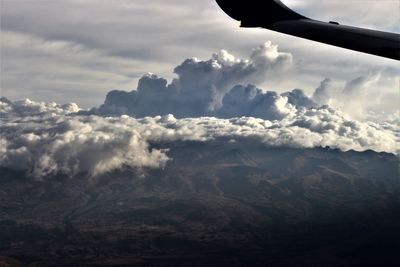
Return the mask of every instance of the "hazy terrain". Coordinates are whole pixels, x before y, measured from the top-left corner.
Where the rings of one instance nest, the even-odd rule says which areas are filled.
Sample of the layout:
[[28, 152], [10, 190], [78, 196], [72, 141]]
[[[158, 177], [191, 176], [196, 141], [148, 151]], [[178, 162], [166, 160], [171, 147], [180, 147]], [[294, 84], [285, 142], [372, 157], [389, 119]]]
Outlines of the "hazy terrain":
[[168, 146], [171, 159], [164, 169], [155, 170], [126, 168], [87, 179], [84, 172], [76, 177], [49, 176], [42, 179], [35, 179], [3, 167], [0, 177], [0, 255], [8, 257], [0, 260], [2, 265], [20, 266], [9, 259], [16, 259], [22, 264], [37, 263], [29, 266], [395, 266], [400, 245], [400, 191], [398, 157], [387, 153], [342, 151], [326, 148], [301, 149], [269, 147], [255, 141], [233, 141], [221, 139], [210, 142], [176, 142], [156, 145], [158, 149]]

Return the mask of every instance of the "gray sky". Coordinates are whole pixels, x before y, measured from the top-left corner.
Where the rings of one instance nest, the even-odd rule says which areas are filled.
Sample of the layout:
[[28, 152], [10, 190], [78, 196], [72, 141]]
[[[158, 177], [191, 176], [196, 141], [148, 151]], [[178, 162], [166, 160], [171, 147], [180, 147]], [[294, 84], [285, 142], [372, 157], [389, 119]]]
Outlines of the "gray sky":
[[[346, 83], [359, 77], [374, 76], [373, 82], [369, 83], [363, 96], [373, 110], [398, 110], [399, 96], [399, 65], [397, 61], [377, 57], [317, 43], [260, 29], [240, 29], [237, 23], [225, 15], [213, 0], [112, 0], [0, 0], [1, 6], [1, 95], [14, 99], [29, 98], [42, 101], [75, 102], [84, 107], [91, 107], [102, 103], [107, 92], [113, 89], [130, 90], [135, 89], [139, 78], [145, 73], [152, 72], [170, 80], [175, 77], [172, 70], [186, 58], [209, 59], [212, 53], [225, 49], [238, 58], [247, 58], [253, 49], [269, 40], [278, 45], [279, 50], [293, 54], [293, 69], [278, 79], [271, 79], [260, 84], [265, 89], [283, 91], [300, 88], [311, 94], [324, 78], [331, 78], [338, 87], [344, 87]], [[318, 19], [338, 21], [342, 24], [399, 32], [400, 0], [367, 0], [333, 1], [311, 0], [307, 1], [285, 0], [286, 4], [305, 15]]]

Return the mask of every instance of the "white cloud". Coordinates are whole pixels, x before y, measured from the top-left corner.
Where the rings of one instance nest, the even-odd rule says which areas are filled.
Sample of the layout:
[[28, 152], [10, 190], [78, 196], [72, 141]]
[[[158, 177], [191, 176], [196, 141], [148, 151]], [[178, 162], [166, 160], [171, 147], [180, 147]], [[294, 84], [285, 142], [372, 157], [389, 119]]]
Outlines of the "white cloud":
[[[196, 58], [187, 59], [173, 70], [179, 76], [168, 85], [167, 80], [152, 74], [146, 75], [140, 79], [138, 89], [130, 92], [114, 91], [109, 93], [103, 106], [95, 112], [102, 114], [112, 114], [117, 115], [128, 114], [138, 117], [171, 114], [180, 117], [218, 116], [223, 105], [224, 98], [236, 84], [256, 83], [269, 77], [284, 77], [292, 65], [292, 57], [290, 53], [279, 52], [278, 47], [270, 42], [264, 44], [254, 49], [249, 59], [239, 59], [224, 50], [214, 54], [210, 60], [200, 60]], [[257, 95], [251, 105], [257, 105], [272, 95], [264, 96], [260, 90], [255, 90]], [[263, 119], [268, 117], [263, 110], [259, 112]], [[249, 113], [241, 113], [238, 115], [254, 115], [249, 109]], [[225, 109], [224, 116], [232, 116], [231, 114], [227, 114]]]
[[114, 117], [85, 116], [73, 113], [79, 109], [74, 104], [66, 105], [49, 104], [24, 101], [12, 102], [1, 98], [0, 166], [20, 170], [39, 178], [49, 175], [62, 174], [73, 176], [78, 174], [95, 175], [122, 168], [161, 168], [169, 161], [168, 151], [152, 148], [152, 145], [162, 144], [168, 148], [168, 143], [188, 140], [206, 142], [213, 139], [236, 140], [250, 139], [258, 141], [266, 146], [277, 146], [303, 148], [326, 147], [361, 151], [369, 149], [394, 153], [398, 153], [399, 130], [393, 122], [378, 123], [365, 123], [352, 120], [342, 113], [327, 107], [317, 108], [297, 108], [289, 103], [287, 96], [278, 96], [272, 104], [283, 113], [279, 120], [269, 120], [247, 117], [224, 119], [209, 117], [176, 119], [173, 115], [150, 117], [138, 119], [126, 116]]
[[5, 119], [17, 117], [22, 117], [20, 118], [35, 116], [51, 117], [59, 115], [65, 115], [81, 111], [77, 104], [73, 103], [62, 105], [52, 102], [47, 103], [45, 102], [36, 102], [29, 99], [22, 100], [13, 102], [3, 97], [0, 100], [0, 117]]
[[398, 105], [390, 104], [387, 99], [399, 99], [398, 93], [391, 94], [382, 89], [385, 83], [395, 87], [400, 85], [398, 79], [392, 79], [383, 71], [371, 72], [365, 75], [345, 81], [338, 81], [327, 78], [323, 80], [314, 92], [310, 98], [303, 89], [295, 89], [288, 92], [279, 93], [258, 88], [251, 84], [257, 84], [272, 80], [284, 80], [291, 75], [294, 66], [292, 54], [279, 51], [277, 46], [268, 41], [252, 51], [251, 55], [246, 59], [240, 59], [224, 50], [212, 55], [211, 59], [203, 60], [192, 58], [186, 60], [173, 70], [179, 76], [170, 83], [165, 79], [153, 74], [144, 75], [139, 81], [138, 88], [130, 92], [118, 91], [113, 91], [108, 94], [104, 104], [98, 109], [93, 110], [94, 114], [111, 115], [121, 115], [126, 114], [137, 117], [173, 114], [177, 117], [190, 117], [213, 116], [228, 118], [239, 116], [249, 116], [267, 119], [280, 119], [289, 111], [284, 109], [285, 101], [295, 107], [314, 107], [326, 105], [341, 109], [354, 118], [361, 120], [370, 119], [369, 113], [384, 110], [383, 117], [396, 112]]
[[5, 102], [3, 98], [1, 104], [3, 113], [0, 140], [2, 147], [0, 158], [2, 166], [25, 171], [38, 178], [59, 173], [71, 176], [81, 174], [95, 175], [126, 166], [133, 167], [162, 167], [168, 159], [163, 151], [149, 148], [149, 145], [139, 132], [135, 130], [134, 124], [126, 126], [123, 122], [123, 117], [119, 120], [105, 119], [100, 117], [90, 116], [85, 117], [71, 115], [77, 110], [75, 104], [63, 105], [36, 103], [31, 101]]
[[[399, 92], [393, 93], [384, 93], [381, 86], [382, 80], [386, 80], [387, 78], [384, 74], [377, 72], [379, 73], [372, 73], [352, 79], [344, 83], [339, 83], [330, 79], [325, 79], [315, 91], [312, 97], [315, 102], [319, 105], [324, 105], [326, 104], [341, 110], [357, 119], [367, 121], [373, 119], [373, 121], [381, 120], [386, 120], [388, 116], [399, 111], [399, 106], [400, 96]], [[392, 82], [394, 87], [400, 88], [400, 83], [395, 78]]]

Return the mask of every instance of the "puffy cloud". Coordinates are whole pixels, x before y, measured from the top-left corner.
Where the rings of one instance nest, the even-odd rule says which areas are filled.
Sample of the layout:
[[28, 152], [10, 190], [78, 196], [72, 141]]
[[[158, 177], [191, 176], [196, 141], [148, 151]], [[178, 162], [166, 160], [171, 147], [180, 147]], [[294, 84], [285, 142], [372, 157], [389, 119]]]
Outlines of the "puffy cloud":
[[377, 74], [375, 75], [371, 75], [358, 77], [354, 79], [347, 83], [343, 91], [343, 93], [347, 96], [352, 97], [356, 97], [361, 95], [364, 93], [366, 86], [367, 88], [371, 85], [375, 83], [379, 80], [379, 75]]
[[[375, 121], [380, 120], [387, 120], [388, 114], [392, 114], [398, 112], [398, 108], [399, 94], [389, 94], [389, 96], [381, 92], [381, 88], [379, 83], [382, 78], [382, 73], [378, 72], [360, 76], [343, 84], [340, 84], [330, 79], [325, 79], [315, 91], [312, 97], [313, 101], [320, 105], [328, 105], [342, 110], [354, 118], [367, 121], [374, 117], [374, 122]], [[392, 111], [388, 111], [387, 108], [382, 108], [382, 105], [390, 106], [393, 105]], [[388, 100], [390, 95], [393, 103], [397, 101], [396, 105], [391, 104]], [[374, 116], [371, 113], [378, 113]], [[382, 116], [377, 116], [380, 112]]]
[[[298, 90], [280, 95], [275, 92], [266, 92], [266, 93], [252, 85], [249, 85], [245, 87], [240, 85], [234, 87], [230, 92], [225, 95], [222, 108], [217, 113], [218, 117], [228, 118], [244, 116], [250, 116], [270, 120], [281, 119], [289, 115], [295, 111], [296, 104], [301, 101], [300, 99], [304, 94], [302, 91]], [[300, 98], [297, 98], [300, 94]]]
[[[278, 47], [269, 41], [253, 50], [248, 60], [238, 59], [224, 50], [214, 54], [211, 59], [204, 61], [194, 58], [188, 59], [174, 69], [178, 77], [168, 84], [166, 80], [150, 73], [140, 79], [137, 90], [131, 92], [113, 91], [109, 93], [103, 106], [95, 112], [102, 114], [111, 114], [115, 115], [128, 114], [138, 117], [171, 114], [182, 117], [218, 116], [224, 104], [224, 98], [232, 89], [236, 85], [254, 83], [283, 74], [292, 66], [292, 54], [279, 52]], [[264, 101], [269, 101], [261, 90], [255, 90], [259, 96], [254, 99], [254, 104]], [[237, 115], [253, 115], [251, 111]], [[297, 97], [291, 95], [291, 99]], [[226, 110], [221, 112], [226, 114]]]
[[322, 81], [320, 85], [315, 91], [312, 98], [319, 104], [321, 105], [325, 105], [328, 104], [332, 94], [332, 86], [331, 79], [329, 79], [327, 78]]
[[288, 98], [288, 102], [293, 105], [299, 107], [304, 107], [308, 108], [315, 107], [317, 104], [305, 94], [303, 90], [299, 89], [295, 89], [290, 92], [284, 93], [281, 95]]
[[124, 115], [119, 117], [107, 117], [78, 115], [73, 112], [79, 109], [74, 105], [63, 105], [39, 103], [31, 101], [20, 101], [14, 102], [1, 98], [0, 166], [20, 170], [40, 178], [50, 175], [61, 174], [72, 176], [79, 174], [95, 175], [122, 168], [162, 168], [168, 161], [168, 144], [178, 141], [196, 141], [205, 142], [216, 139], [229, 140], [239, 140], [248, 139], [255, 140], [266, 146], [277, 146], [302, 148], [325, 147], [338, 148], [342, 150], [356, 150], [361, 151], [369, 149], [394, 153], [398, 152], [399, 133], [395, 123], [387, 122], [381, 124], [360, 122], [350, 119], [340, 111], [336, 111], [326, 106], [319, 108], [297, 108], [289, 103], [289, 98], [275, 93], [257, 94], [257, 89], [251, 87], [239, 87], [235, 93], [248, 95], [248, 99], [263, 96], [265, 101], [270, 101], [271, 109], [276, 109], [276, 115], [280, 112], [281, 116], [276, 119], [267, 120], [259, 118], [243, 117], [224, 119], [212, 117], [186, 118], [178, 119], [171, 115], [148, 117], [138, 119]]
[[45, 102], [36, 102], [29, 99], [18, 101], [13, 102], [4, 97], [0, 97], [0, 117], [5, 118], [39, 116], [47, 116], [64, 115], [81, 111], [77, 104], [73, 103], [66, 104], [64, 105], [60, 105], [54, 102], [47, 103]]
[[163, 151], [149, 148], [149, 145], [133, 125], [128, 126], [124, 125], [123, 120], [113, 121], [94, 116], [73, 116], [78, 109], [75, 104], [63, 105], [39, 103], [28, 100], [12, 102], [2, 98], [1, 102], [2, 121], [0, 139], [1, 146], [0, 159], [1, 166], [24, 171], [38, 178], [60, 173], [71, 176], [82, 174], [95, 175], [125, 166], [136, 167], [162, 167], [168, 159]]
[[[138, 117], [172, 114], [177, 118], [191, 117], [214, 116], [224, 118], [240, 116], [251, 116], [266, 119], [279, 119], [286, 115], [291, 108], [308, 108], [328, 105], [342, 110], [357, 119], [369, 119], [365, 115], [373, 111], [383, 110], [390, 114], [398, 110], [398, 106], [394, 99], [399, 99], [399, 95], [386, 93], [381, 89], [383, 80], [398, 87], [398, 80], [389, 78], [384, 71], [372, 71], [368, 74], [359, 76], [346, 82], [338, 81], [327, 78], [322, 81], [311, 96], [307, 95], [303, 89], [297, 89], [282, 93], [266, 91], [252, 84], [263, 84], [270, 89], [269, 81], [284, 79], [290, 74], [294, 66], [291, 53], [279, 52], [278, 47], [270, 42], [266, 42], [252, 51], [248, 59], [240, 59], [224, 50], [214, 54], [209, 60], [200, 60], [196, 58], [187, 59], [173, 70], [178, 77], [169, 82], [165, 79], [153, 74], [144, 75], [139, 81], [137, 89], [130, 92], [120, 91], [110, 91], [104, 103], [100, 108], [91, 110], [93, 114], [108, 115], [128, 115]], [[381, 107], [385, 102], [385, 108]]]

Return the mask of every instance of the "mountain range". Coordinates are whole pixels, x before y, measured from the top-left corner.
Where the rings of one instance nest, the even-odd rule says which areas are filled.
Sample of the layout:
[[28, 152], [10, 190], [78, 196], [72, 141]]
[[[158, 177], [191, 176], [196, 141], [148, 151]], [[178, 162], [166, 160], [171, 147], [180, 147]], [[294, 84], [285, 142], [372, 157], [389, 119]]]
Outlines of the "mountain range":
[[164, 169], [126, 168], [92, 177], [82, 173], [74, 177], [55, 175], [40, 179], [6, 168], [0, 170], [0, 266], [235, 266], [395, 266], [400, 244], [400, 190], [399, 159], [396, 155], [371, 151], [344, 151], [328, 148], [301, 149], [266, 146], [257, 141], [217, 139], [213, 141], [203, 142], [184, 141], [154, 144], [153, 148], [162, 149], [167, 148], [170, 159]]

